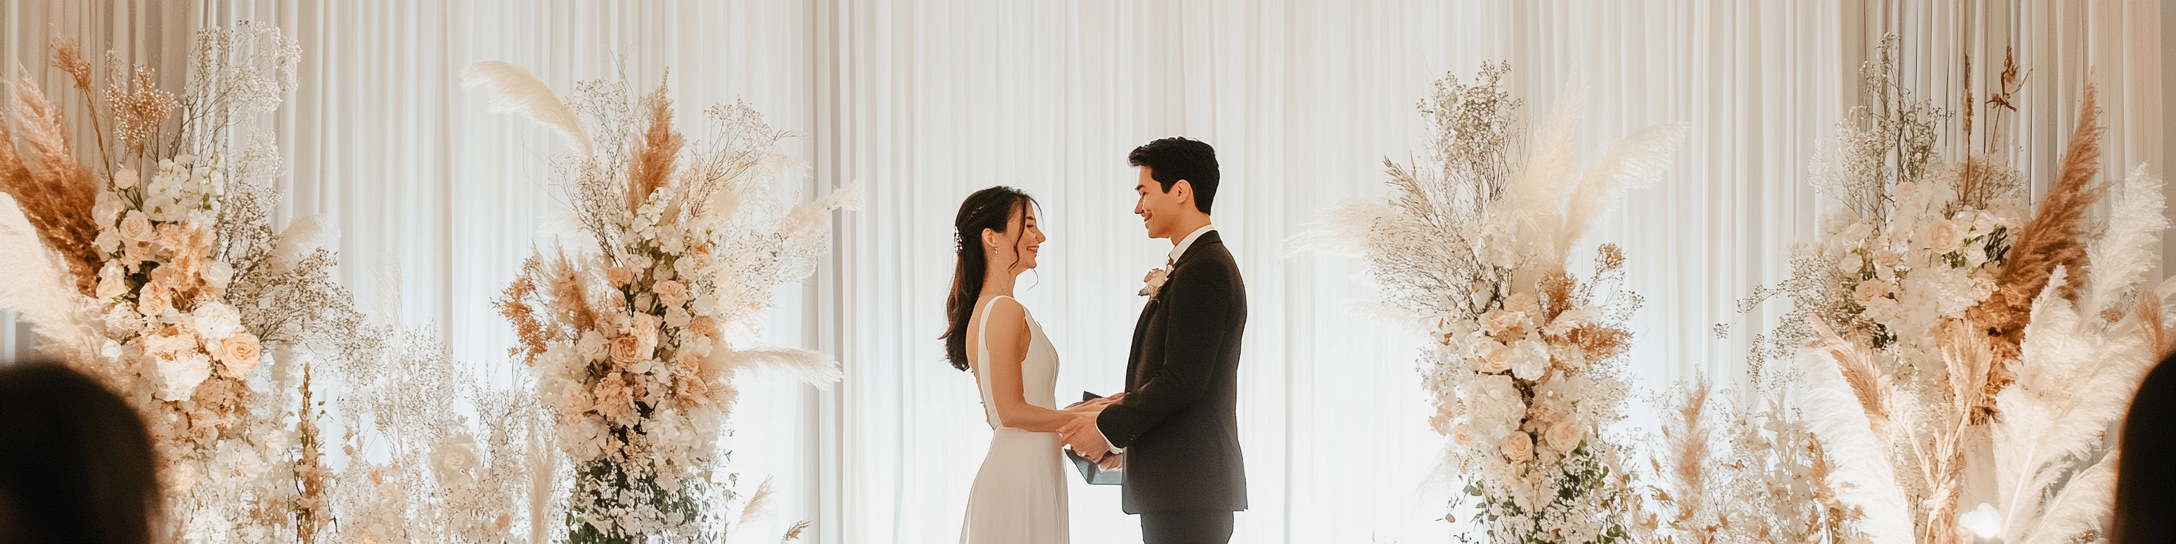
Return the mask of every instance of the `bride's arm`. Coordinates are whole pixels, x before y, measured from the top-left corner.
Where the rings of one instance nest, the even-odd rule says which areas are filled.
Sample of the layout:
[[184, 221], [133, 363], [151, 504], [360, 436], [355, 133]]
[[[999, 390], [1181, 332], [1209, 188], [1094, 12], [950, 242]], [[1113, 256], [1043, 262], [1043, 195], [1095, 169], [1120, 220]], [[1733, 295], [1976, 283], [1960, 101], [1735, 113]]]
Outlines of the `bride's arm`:
[[1024, 309], [1014, 300], [1002, 299], [991, 306], [990, 315], [985, 317], [990, 360], [983, 365], [991, 382], [996, 411], [1002, 426], [1037, 432], [1054, 432], [1074, 418], [1073, 414], [1028, 404], [1024, 397], [1022, 365], [1031, 341], [1025, 319]]

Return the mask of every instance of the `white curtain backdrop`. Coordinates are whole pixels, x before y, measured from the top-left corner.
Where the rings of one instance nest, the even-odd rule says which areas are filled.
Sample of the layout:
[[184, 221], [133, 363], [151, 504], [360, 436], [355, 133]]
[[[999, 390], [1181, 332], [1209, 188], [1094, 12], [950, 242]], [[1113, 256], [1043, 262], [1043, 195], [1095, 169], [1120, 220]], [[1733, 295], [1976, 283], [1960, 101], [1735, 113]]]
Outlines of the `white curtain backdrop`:
[[[285, 2], [246, 0], [9, 0], [0, 4], [0, 50], [50, 91], [62, 85], [43, 57], [49, 31], [178, 71], [189, 28], [246, 19], [274, 22], [302, 41], [301, 85], [279, 121], [292, 167], [282, 219], [321, 213], [340, 226], [344, 281], [382, 314], [437, 328], [461, 358], [500, 380], [515, 374], [503, 352], [513, 338], [488, 305], [533, 245], [563, 231], [544, 161], [564, 147], [525, 121], [484, 111], [481, 95], [458, 87], [458, 71], [479, 60], [523, 64], [556, 88], [622, 72], [638, 85], [654, 85], [668, 66], [682, 111], [744, 95], [778, 125], [810, 133], [788, 144], [816, 165], [802, 192], [859, 182], [869, 190], [863, 211], [843, 214], [835, 256], [808, 285], [778, 299], [769, 339], [838, 355], [848, 377], [828, 394], [779, 380], [750, 382], [738, 413], [736, 467], [776, 475], [785, 494], [773, 526], [811, 518], [814, 542], [954, 542], [967, 490], [987, 442], [971, 378], [942, 362], [937, 338], [953, 261], [949, 222], [966, 193], [993, 184], [1017, 185], [1040, 198], [1050, 239], [1042, 269], [1024, 279], [1021, 297], [1046, 326], [1063, 357], [1058, 396], [1119, 390], [1140, 274], [1161, 262], [1165, 242], [1146, 239], [1133, 215], [1128, 149], [1157, 137], [1186, 134], [1218, 146], [1226, 179], [1214, 215], [1251, 288], [1240, 414], [1253, 508], [1241, 514], [1235, 542], [1443, 542], [1458, 527], [1435, 519], [1448, 489], [1423, 484], [1439, 456], [1411, 363], [1419, 338], [1346, 311], [1347, 302], [1374, 295], [1351, 258], [1288, 254], [1285, 242], [1337, 199], [1380, 197], [1383, 157], [1403, 160], [1422, 152], [1416, 101], [1446, 71], [1468, 76], [1484, 60], [1510, 60], [1529, 118], [1547, 114], [1570, 85], [1588, 89], [1579, 146], [1586, 165], [1618, 138], [1650, 123], [1688, 122], [1691, 135], [1662, 183], [1630, 194], [1587, 243], [1619, 242], [1631, 258], [1630, 286], [1646, 296], [1631, 362], [1642, 386], [1659, 388], [1693, 374], [1738, 375], [1747, 331], [1771, 325], [1779, 304], [1739, 317], [1733, 303], [1757, 285], [1782, 280], [1787, 245], [1808, 237], [1825, 206], [1803, 182], [1809, 160], [1856, 97], [1856, 68], [1884, 32], [1900, 33], [1909, 85], [1958, 97], [1963, 53], [1973, 55], [1973, 88], [1984, 95], [2007, 43], [2030, 73], [2015, 122], [2029, 175], [2044, 183], [2072, 122], [2085, 76], [2099, 83], [2110, 129], [2108, 168], [2122, 172], [2143, 161], [2164, 174], [2170, 113], [2164, 83], [2172, 15], [2155, 0], [1708, 2], [1703, 1], [1117, 0], [1098, 2], [970, 0]], [[1073, 486], [1075, 541], [1137, 541], [1137, 520], [1119, 513], [1117, 489]], [[1731, 338], [1716, 340], [1711, 324], [1732, 322]]]

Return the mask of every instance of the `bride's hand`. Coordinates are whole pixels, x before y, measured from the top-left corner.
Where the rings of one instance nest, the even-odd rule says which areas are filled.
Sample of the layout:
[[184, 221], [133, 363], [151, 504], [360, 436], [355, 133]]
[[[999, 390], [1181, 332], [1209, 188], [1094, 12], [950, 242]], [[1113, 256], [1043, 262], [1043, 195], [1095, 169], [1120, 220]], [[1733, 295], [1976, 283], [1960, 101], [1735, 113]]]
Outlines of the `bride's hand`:
[[1099, 467], [1104, 470], [1115, 470], [1122, 467], [1124, 454], [1111, 454], [1103, 457], [1097, 461]]

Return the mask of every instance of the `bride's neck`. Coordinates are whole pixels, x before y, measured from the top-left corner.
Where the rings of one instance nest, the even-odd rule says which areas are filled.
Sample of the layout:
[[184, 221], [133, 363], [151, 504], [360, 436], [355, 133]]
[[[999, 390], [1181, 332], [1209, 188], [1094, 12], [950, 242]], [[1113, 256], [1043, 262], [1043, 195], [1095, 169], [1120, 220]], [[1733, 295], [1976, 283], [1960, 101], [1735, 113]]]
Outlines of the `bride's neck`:
[[987, 296], [1013, 296], [1018, 274], [1013, 274], [1002, 271], [990, 271], [985, 277], [982, 289], [982, 293]]

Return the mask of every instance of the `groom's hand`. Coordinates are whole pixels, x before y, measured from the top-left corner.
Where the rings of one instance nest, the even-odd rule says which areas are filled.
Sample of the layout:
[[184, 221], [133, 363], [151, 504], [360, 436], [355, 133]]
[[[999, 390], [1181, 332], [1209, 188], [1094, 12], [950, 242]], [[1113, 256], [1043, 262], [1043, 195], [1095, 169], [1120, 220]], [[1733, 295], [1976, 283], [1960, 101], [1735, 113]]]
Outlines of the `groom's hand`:
[[1059, 429], [1064, 441], [1077, 453], [1091, 460], [1100, 462], [1109, 454], [1110, 446], [1096, 427], [1096, 414], [1082, 414]]

